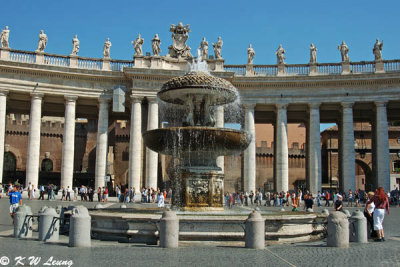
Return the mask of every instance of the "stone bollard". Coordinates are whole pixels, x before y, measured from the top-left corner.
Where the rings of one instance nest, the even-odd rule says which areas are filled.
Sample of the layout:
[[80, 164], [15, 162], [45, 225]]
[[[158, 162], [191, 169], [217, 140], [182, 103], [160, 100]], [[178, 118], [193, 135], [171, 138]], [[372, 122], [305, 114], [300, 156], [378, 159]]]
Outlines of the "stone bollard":
[[329, 215], [329, 213], [328, 209], [323, 209], [321, 213], [324, 215]]
[[327, 230], [328, 234], [327, 239], [327, 246], [332, 247], [348, 247], [349, 245], [349, 223], [346, 215], [342, 212], [333, 211], [328, 217], [328, 225]]
[[91, 218], [88, 211], [86, 207], [80, 205], [75, 207], [72, 211], [72, 215], [70, 219], [69, 238], [69, 247], [91, 247]]
[[58, 220], [59, 215], [54, 208], [49, 207], [44, 210], [44, 211], [40, 213], [39, 218], [39, 240], [41, 241], [50, 242], [54, 242], [59, 240], [59, 235], [60, 223], [59, 218]]
[[14, 215], [14, 237], [19, 238], [28, 238], [32, 237], [32, 217], [27, 217], [32, 214], [32, 212], [30, 207], [26, 205], [22, 205], [17, 208], [17, 210]]
[[348, 211], [350, 210], [343, 210], [343, 212], [347, 217], [348, 218], [352, 217], [351, 216], [350, 212]]
[[350, 242], [366, 243], [368, 242], [367, 225], [367, 221], [364, 215], [360, 210], [356, 210], [352, 215], [350, 219]]
[[160, 247], [167, 248], [177, 248], [179, 244], [179, 219], [174, 211], [168, 210], [163, 213], [160, 222]]
[[265, 221], [262, 217], [260, 213], [256, 211], [253, 211], [245, 222], [245, 247], [247, 248], [260, 249], [264, 249], [265, 245]]

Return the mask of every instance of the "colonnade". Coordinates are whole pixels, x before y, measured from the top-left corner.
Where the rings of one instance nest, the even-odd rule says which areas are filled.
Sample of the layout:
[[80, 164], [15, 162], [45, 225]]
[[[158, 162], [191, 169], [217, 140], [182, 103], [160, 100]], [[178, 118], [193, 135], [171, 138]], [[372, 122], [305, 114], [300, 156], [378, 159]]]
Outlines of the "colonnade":
[[[382, 186], [388, 191], [390, 179], [388, 128], [386, 102], [375, 102], [374, 119], [372, 124], [374, 135], [373, 150], [375, 181], [375, 186]], [[353, 115], [353, 102], [341, 103], [341, 116], [339, 125], [340, 133], [340, 147], [339, 152], [340, 164], [340, 180], [343, 190], [355, 189], [355, 161]], [[307, 140], [307, 188], [314, 194], [321, 190], [321, 157], [320, 134], [320, 103], [310, 103], [308, 107]], [[287, 122], [287, 103], [274, 105], [276, 117], [274, 145], [274, 165], [275, 191], [287, 191], [289, 186], [288, 142]], [[129, 186], [139, 190], [141, 186], [142, 162], [142, 103], [143, 97], [131, 97], [131, 113], [129, 159]], [[30, 182], [36, 186], [38, 182], [40, 147], [40, 135], [43, 95], [39, 93], [31, 93], [31, 101], [26, 170], [26, 185]], [[62, 154], [61, 187], [72, 186], [73, 176], [76, 102], [78, 98], [74, 96], [65, 96], [65, 119]], [[104, 179], [106, 174], [107, 161], [109, 108], [110, 98], [99, 97], [99, 111], [95, 170], [95, 187], [102, 187], [105, 183]], [[249, 146], [244, 152], [244, 192], [256, 191], [256, 165], [255, 104], [244, 104], [245, 110], [245, 128], [252, 136], [252, 140]], [[146, 156], [145, 185], [157, 189], [158, 156], [156, 152], [147, 149]], [[4, 150], [7, 91], [0, 91], [0, 182], [2, 179]], [[155, 97], [148, 99], [148, 130], [158, 128], [158, 105]], [[223, 108], [221, 107], [216, 110], [217, 127], [224, 127]], [[223, 170], [223, 158], [219, 158], [217, 163]]]

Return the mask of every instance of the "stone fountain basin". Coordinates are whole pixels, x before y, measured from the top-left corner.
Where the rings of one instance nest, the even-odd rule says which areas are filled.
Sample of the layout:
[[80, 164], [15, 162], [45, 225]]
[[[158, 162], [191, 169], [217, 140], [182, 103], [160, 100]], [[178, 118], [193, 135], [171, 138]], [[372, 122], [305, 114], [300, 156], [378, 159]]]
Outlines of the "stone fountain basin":
[[143, 133], [143, 138], [145, 145], [153, 151], [168, 155], [177, 155], [181, 152], [185, 154], [188, 153], [197, 153], [199, 154], [219, 156], [237, 154], [246, 149], [252, 138], [248, 132], [233, 129], [223, 128], [218, 128], [198, 126], [191, 126], [189, 127], [175, 127], [155, 129]]
[[201, 99], [206, 95], [212, 98], [214, 104], [222, 105], [230, 103], [235, 101], [238, 97], [235, 91], [223, 88], [223, 89], [218, 88], [218, 89], [208, 87], [206, 85], [194, 87], [188, 88], [176, 88], [161, 92], [158, 93], [158, 97], [162, 100], [166, 102], [181, 105], [185, 105], [185, 100], [187, 96], [198, 96], [199, 99]]

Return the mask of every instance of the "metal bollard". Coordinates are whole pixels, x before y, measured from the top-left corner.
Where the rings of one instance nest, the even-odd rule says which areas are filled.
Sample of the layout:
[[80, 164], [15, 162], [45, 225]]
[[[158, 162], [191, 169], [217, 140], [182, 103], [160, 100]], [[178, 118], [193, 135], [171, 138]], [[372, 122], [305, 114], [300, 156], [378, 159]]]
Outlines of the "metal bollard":
[[349, 222], [346, 215], [342, 212], [334, 211], [328, 217], [328, 225], [327, 230], [328, 234], [327, 239], [327, 246], [332, 247], [348, 247], [349, 245]]
[[14, 215], [14, 237], [19, 238], [28, 238], [32, 237], [32, 217], [29, 216], [33, 214], [30, 207], [26, 205], [22, 205], [17, 208], [17, 210]]
[[58, 218], [59, 216], [54, 208], [49, 207], [40, 213], [39, 218], [39, 239], [40, 241], [51, 242], [57, 241], [59, 240], [59, 236], [60, 222]]
[[86, 207], [82, 206], [76, 206], [72, 211], [72, 215], [70, 219], [69, 238], [69, 247], [91, 247], [91, 218], [88, 211]]
[[260, 249], [264, 249], [265, 245], [265, 221], [262, 217], [260, 213], [256, 211], [253, 211], [245, 222], [245, 247], [247, 248]]
[[364, 215], [360, 210], [356, 210], [352, 215], [350, 219], [350, 242], [366, 243], [368, 242], [367, 223], [367, 221]]
[[167, 248], [177, 248], [179, 244], [179, 219], [174, 211], [168, 210], [163, 213], [160, 222], [160, 247]]

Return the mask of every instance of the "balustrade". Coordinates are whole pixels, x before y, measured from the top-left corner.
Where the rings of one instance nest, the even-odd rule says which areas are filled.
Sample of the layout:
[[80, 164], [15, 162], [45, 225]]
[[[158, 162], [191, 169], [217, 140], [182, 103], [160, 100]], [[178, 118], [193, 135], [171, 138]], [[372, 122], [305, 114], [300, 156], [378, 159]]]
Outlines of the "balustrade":
[[275, 65], [254, 65], [253, 68], [256, 75], [263, 76], [276, 76], [277, 74], [277, 66]]
[[292, 75], [290, 76], [299, 75], [309, 75], [309, 65], [307, 64], [297, 64], [295, 65], [286, 65], [286, 75]]
[[134, 65], [133, 61], [117, 60], [111, 60], [111, 63], [110, 61], [112, 71], [121, 71], [126, 67], [133, 67]]
[[385, 72], [391, 72], [400, 71], [400, 60], [387, 60], [383, 61], [384, 64], [384, 68]]
[[235, 76], [244, 76], [245, 74], [245, 70], [246, 70], [244, 65], [224, 65], [224, 67], [225, 71], [230, 72], [234, 72]]
[[360, 61], [362, 62], [350, 62], [350, 69], [352, 73], [371, 73], [375, 72], [375, 62], [373, 61], [368, 62], [364, 61]]
[[36, 55], [35, 52], [26, 51], [16, 50], [10, 50], [10, 61], [13, 61], [27, 63], [34, 63]]
[[64, 66], [68, 67], [69, 65], [69, 58], [68, 56], [64, 56], [49, 54], [44, 54], [44, 64], [59, 66]]
[[341, 74], [342, 72], [342, 67], [341, 63], [318, 63], [317, 66], [317, 71], [319, 75], [324, 75]]
[[78, 60], [78, 66], [79, 68], [88, 69], [94, 69], [101, 70], [102, 68], [102, 61], [101, 59], [87, 58], [79, 57]]

